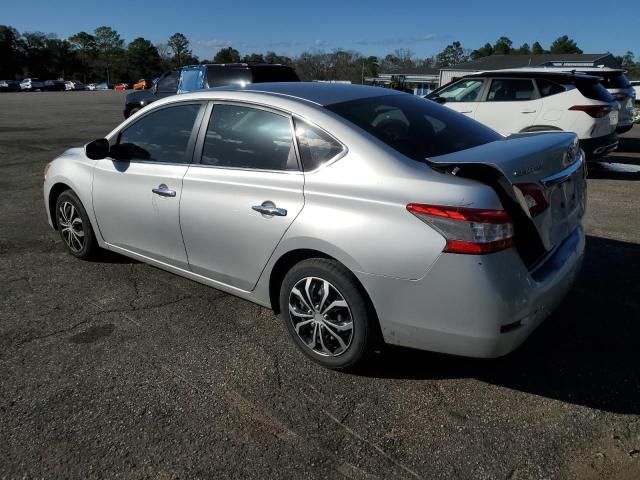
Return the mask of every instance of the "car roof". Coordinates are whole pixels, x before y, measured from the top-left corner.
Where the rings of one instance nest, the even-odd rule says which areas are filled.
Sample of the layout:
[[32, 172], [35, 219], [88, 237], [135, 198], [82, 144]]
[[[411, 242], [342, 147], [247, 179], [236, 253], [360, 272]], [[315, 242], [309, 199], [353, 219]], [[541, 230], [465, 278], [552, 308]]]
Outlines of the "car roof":
[[267, 68], [271, 67], [286, 68], [292, 68], [282, 64], [258, 63], [251, 63], [253, 62], [246, 63], [241, 63], [218, 63], [202, 64], [186, 65], [180, 68], [210, 67], [215, 67], [254, 68]]
[[276, 96], [285, 96], [291, 98], [308, 101], [318, 105], [323, 106], [349, 101], [386, 95], [400, 95], [404, 93], [393, 90], [379, 87], [347, 84], [308, 82], [274, 82], [272, 83], [263, 83], [249, 84], [245, 86], [237, 85], [231, 85], [202, 90], [215, 92], [226, 91], [232, 91], [237, 92], [242, 91], [269, 94]]
[[486, 77], [490, 78], [501, 77], [514, 77], [525, 78], [548, 77], [561, 78], [563, 77], [567, 79], [574, 78], [596, 81], [600, 81], [600, 78], [594, 75], [590, 75], [579, 73], [572, 71], [567, 71], [567, 69], [558, 71], [541, 68], [520, 68], [516, 69], [511, 69], [495, 70], [480, 72], [474, 72], [462, 78], [471, 77]]
[[522, 70], [534, 72], [583, 72], [596, 73], [600, 72], [611, 73], [613, 72], [618, 73], [624, 73], [625, 70], [616, 68], [606, 67], [580, 67], [572, 66], [574, 67], [560, 66], [541, 66], [539, 67], [526, 67], [517, 70]]

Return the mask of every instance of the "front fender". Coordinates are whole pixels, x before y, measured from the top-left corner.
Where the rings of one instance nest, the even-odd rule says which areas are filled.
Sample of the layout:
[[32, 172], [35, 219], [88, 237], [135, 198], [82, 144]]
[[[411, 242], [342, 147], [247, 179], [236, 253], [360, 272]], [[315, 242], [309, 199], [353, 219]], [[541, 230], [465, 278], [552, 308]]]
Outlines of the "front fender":
[[51, 215], [53, 205], [50, 204], [52, 190], [64, 185], [73, 191], [81, 201], [87, 213], [99, 245], [104, 248], [104, 241], [100, 233], [94, 211], [92, 197], [92, 191], [93, 173], [96, 160], [91, 160], [86, 157], [82, 148], [73, 148], [66, 151], [51, 162], [43, 186], [43, 192], [45, 208], [49, 225], [54, 228], [54, 220]]

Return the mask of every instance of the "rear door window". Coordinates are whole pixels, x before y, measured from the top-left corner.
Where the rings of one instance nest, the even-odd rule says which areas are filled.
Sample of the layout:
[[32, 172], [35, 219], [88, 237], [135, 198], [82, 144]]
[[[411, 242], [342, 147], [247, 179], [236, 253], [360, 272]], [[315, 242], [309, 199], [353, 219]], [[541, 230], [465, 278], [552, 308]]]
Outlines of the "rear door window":
[[536, 97], [533, 81], [529, 79], [492, 79], [487, 97], [487, 101], [497, 102], [506, 101], [526, 101], [535, 99]]
[[291, 126], [290, 118], [284, 115], [260, 109], [242, 106], [219, 104], [214, 107], [207, 130], [201, 161], [202, 164], [221, 167], [272, 170], [297, 170], [298, 166]]
[[548, 80], [542, 79], [537, 79], [536, 81], [541, 97], [546, 97], [561, 93], [566, 91], [565, 87], [557, 83]]

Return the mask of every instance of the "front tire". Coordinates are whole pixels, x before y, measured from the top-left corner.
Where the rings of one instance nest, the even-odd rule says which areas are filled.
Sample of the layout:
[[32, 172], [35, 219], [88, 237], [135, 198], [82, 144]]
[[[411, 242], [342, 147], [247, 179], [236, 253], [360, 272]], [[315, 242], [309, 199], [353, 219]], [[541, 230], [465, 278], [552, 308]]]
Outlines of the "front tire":
[[88, 216], [81, 202], [75, 193], [70, 190], [66, 190], [57, 197], [56, 204], [56, 220], [59, 232], [67, 251], [77, 258], [88, 259], [94, 256], [98, 248], [97, 242]]
[[291, 268], [284, 278], [280, 290], [280, 311], [288, 331], [298, 348], [307, 356], [320, 365], [337, 370], [353, 369], [364, 361], [373, 348], [377, 321], [355, 276], [341, 264], [333, 260], [320, 258], [315, 258], [302, 261]]

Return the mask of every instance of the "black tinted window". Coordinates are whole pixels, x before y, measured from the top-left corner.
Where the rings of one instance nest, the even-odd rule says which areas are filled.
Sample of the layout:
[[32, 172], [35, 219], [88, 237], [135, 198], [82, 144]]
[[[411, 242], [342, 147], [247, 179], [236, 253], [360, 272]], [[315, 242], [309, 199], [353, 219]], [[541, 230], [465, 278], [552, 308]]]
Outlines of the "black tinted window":
[[209, 87], [225, 86], [225, 85], [249, 83], [251, 82], [251, 78], [250, 71], [246, 68], [207, 67], [207, 80]]
[[532, 80], [524, 79], [493, 79], [491, 84], [487, 98], [487, 101], [524, 101], [533, 99], [535, 94]]
[[411, 95], [388, 95], [357, 100], [330, 105], [327, 108], [355, 124], [406, 156], [421, 161], [427, 158], [459, 151], [501, 139], [499, 134], [479, 123], [432, 101]]
[[308, 171], [314, 170], [323, 164], [332, 159], [344, 150], [342, 145], [325, 132], [299, 119], [295, 119], [295, 132], [304, 169]]
[[176, 92], [178, 84], [178, 76], [179, 78], [178, 72], [170, 72], [170, 73], [161, 78], [158, 83], [158, 91], [163, 92]]
[[615, 100], [602, 84], [596, 81], [587, 80], [583, 79], [576, 79], [575, 84], [578, 89], [583, 96], [590, 99], [603, 101], [608, 102], [612, 102]]
[[124, 130], [120, 135], [118, 145], [115, 149], [115, 155], [118, 159], [127, 160], [141, 160], [171, 163], [190, 163], [191, 157], [188, 151], [189, 141], [191, 137], [195, 120], [200, 108], [200, 104], [189, 104], [164, 108], [149, 114], [145, 116]]
[[564, 92], [565, 88], [561, 85], [554, 82], [542, 79], [538, 79], [536, 80], [541, 97], [546, 97], [560, 93]]
[[282, 66], [261, 66], [252, 68], [252, 83], [277, 82], [296, 82], [300, 80], [294, 70], [290, 67]]
[[603, 72], [591, 72], [590, 75], [598, 76], [602, 78], [602, 83], [605, 88], [613, 89], [620, 88], [627, 88], [632, 85], [630, 83], [626, 77], [622, 72], [611, 72], [607, 73]]
[[290, 121], [288, 117], [262, 110], [247, 107], [228, 105], [215, 105], [207, 131], [202, 157], [202, 164], [226, 167], [277, 170], [294, 170], [298, 168], [292, 136]]

